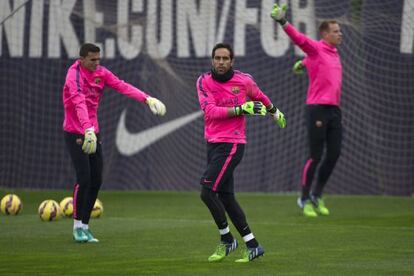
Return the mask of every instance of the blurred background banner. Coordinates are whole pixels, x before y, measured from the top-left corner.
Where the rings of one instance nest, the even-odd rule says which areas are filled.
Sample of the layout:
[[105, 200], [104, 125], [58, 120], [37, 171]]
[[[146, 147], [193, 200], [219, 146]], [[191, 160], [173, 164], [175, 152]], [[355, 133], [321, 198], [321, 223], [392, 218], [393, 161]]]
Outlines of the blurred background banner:
[[[303, 117], [308, 77], [293, 75], [291, 69], [295, 61], [303, 57], [303, 53], [292, 44], [280, 28], [269, 16], [274, 0], [123, 0], [114, 1], [36, 0], [0, 0], [0, 186], [10, 188], [71, 188], [75, 181], [74, 172], [64, 143], [62, 128], [63, 116], [62, 89], [67, 69], [77, 58], [80, 45], [85, 42], [97, 43], [102, 49], [101, 63], [120, 77], [163, 101], [168, 106], [166, 117], [154, 117], [145, 104], [138, 103], [107, 88], [99, 109], [99, 115], [105, 162], [103, 189], [172, 190], [198, 190], [200, 177], [206, 165], [206, 146], [203, 136], [203, 120], [200, 112], [195, 83], [199, 75], [211, 68], [211, 50], [215, 43], [223, 41], [233, 44], [235, 51], [235, 68], [250, 73], [262, 89], [287, 116], [287, 129], [280, 130], [269, 118], [248, 118], [248, 141], [244, 159], [236, 171], [236, 191], [285, 192], [298, 190], [301, 170], [307, 154], [306, 135]], [[281, 1], [289, 4], [288, 18], [297, 28], [313, 38], [318, 39], [318, 24], [325, 19], [335, 19], [341, 22], [344, 40], [339, 50], [342, 57], [343, 75], [342, 103], [344, 134], [342, 155], [326, 189], [327, 193], [352, 194], [381, 194], [412, 195], [414, 186], [414, 1], [335, 0]]]

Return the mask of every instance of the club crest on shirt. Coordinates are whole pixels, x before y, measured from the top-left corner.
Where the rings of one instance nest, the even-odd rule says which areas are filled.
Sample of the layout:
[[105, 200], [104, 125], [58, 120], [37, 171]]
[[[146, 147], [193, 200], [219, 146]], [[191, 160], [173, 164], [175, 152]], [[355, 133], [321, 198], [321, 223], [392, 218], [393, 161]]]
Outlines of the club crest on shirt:
[[96, 84], [100, 84], [101, 82], [101, 78], [100, 77], [96, 77], [95, 80], [94, 80]]
[[77, 138], [79, 139], [76, 139], [76, 143], [79, 145], [82, 145], [83, 142], [81, 138]]
[[235, 94], [236, 94], [240, 93], [240, 87], [236, 86], [235, 86], [231, 88], [231, 91]]

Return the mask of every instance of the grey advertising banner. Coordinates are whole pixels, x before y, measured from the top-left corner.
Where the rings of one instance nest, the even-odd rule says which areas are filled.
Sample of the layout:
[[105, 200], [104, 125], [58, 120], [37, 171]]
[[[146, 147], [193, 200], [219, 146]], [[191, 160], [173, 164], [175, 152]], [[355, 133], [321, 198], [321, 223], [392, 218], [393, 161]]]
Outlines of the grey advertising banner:
[[[247, 144], [244, 159], [235, 172], [235, 187], [236, 191], [281, 192], [298, 191], [300, 184], [301, 172], [307, 153], [304, 111], [308, 77], [292, 74], [293, 63], [305, 56], [270, 18], [273, 0], [212, 0], [202, 1], [190, 0], [46, 1], [0, 0], [0, 186], [10, 188], [60, 188], [71, 189], [75, 181], [74, 172], [64, 143], [62, 126], [63, 118], [62, 90], [67, 69], [77, 58], [80, 45], [85, 42], [95, 43], [102, 48], [102, 64], [124, 80], [160, 99], [168, 106], [165, 117], [154, 117], [146, 106], [106, 88], [98, 112], [103, 141], [104, 163], [104, 189], [171, 190], [199, 190], [199, 180], [206, 164], [206, 143], [203, 136], [204, 125], [197, 97], [196, 82], [199, 75], [209, 70], [211, 65], [211, 50], [215, 43], [224, 41], [232, 44], [235, 51], [235, 68], [251, 74], [261, 88], [287, 117], [287, 129], [279, 129], [270, 118], [247, 118]], [[341, 107], [343, 113], [344, 135], [342, 155], [326, 188], [327, 193], [412, 195], [414, 187], [414, 1], [376, 1], [292, 0], [283, 2], [289, 5], [288, 20], [311, 38], [318, 39], [318, 24], [327, 18], [340, 21], [344, 39], [339, 51], [342, 58], [343, 82]]]

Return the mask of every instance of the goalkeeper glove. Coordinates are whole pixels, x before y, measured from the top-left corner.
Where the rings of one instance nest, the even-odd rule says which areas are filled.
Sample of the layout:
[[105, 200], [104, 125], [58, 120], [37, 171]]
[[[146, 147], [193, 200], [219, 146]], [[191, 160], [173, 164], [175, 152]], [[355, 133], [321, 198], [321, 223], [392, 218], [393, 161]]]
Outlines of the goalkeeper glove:
[[240, 106], [236, 106], [235, 109], [235, 114], [238, 115], [259, 115], [263, 116], [266, 115], [267, 112], [265, 106], [259, 101], [248, 101]]
[[146, 100], [146, 104], [147, 104], [154, 115], [158, 115], [163, 116], [166, 112], [166, 108], [164, 104], [159, 100], [155, 98], [151, 97], [148, 97]]
[[271, 115], [276, 123], [277, 123], [280, 128], [285, 128], [286, 126], [286, 120], [284, 115], [279, 109], [274, 106], [272, 106], [268, 111]]
[[299, 75], [303, 75], [305, 71], [304, 69], [306, 68], [304, 66], [302, 60], [298, 60], [294, 65], [292, 69], [294, 73], [294, 74]]
[[84, 153], [89, 154], [93, 154], [96, 152], [97, 144], [97, 138], [94, 132], [94, 129], [92, 128], [87, 128], [84, 135], [84, 142], [82, 146], [82, 149]]
[[282, 4], [279, 8], [278, 4], [274, 4], [271, 14], [271, 17], [276, 21], [283, 26], [284, 25], [287, 23], [286, 17], [285, 17], [287, 9], [287, 5], [286, 4]]

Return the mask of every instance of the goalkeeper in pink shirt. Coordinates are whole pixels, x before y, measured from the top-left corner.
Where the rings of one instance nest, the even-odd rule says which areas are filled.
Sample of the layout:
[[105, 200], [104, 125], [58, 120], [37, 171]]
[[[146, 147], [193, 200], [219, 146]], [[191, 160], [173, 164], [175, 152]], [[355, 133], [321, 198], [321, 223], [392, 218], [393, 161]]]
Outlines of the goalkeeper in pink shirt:
[[65, 141], [76, 172], [76, 182], [73, 195], [74, 213], [73, 237], [76, 242], [98, 242], [89, 229], [89, 222], [91, 211], [97, 198], [102, 182], [103, 159], [97, 112], [100, 100], [103, 95], [104, 87], [108, 86], [129, 97], [139, 102], [145, 102], [154, 114], [162, 116], [166, 113], [166, 107], [162, 102], [131, 85], [121, 80], [106, 68], [100, 65], [100, 48], [93, 44], [87, 43], [80, 46], [80, 58], [68, 69], [63, 90], [64, 118], [63, 126]]
[[199, 76], [196, 84], [200, 106], [204, 113], [205, 127], [205, 138], [207, 142], [207, 167], [201, 179], [201, 198], [210, 211], [217, 226], [221, 237], [220, 242], [215, 251], [208, 259], [209, 262], [219, 262], [238, 247], [238, 243], [230, 231], [226, 216], [226, 212], [246, 244], [246, 248], [241, 258], [235, 262], [249, 262], [264, 254], [264, 250], [251, 231], [243, 211], [235, 198], [233, 172], [242, 159], [246, 142], [245, 123], [245, 115], [254, 115], [263, 116], [269, 113], [275, 122], [283, 129], [287, 124], [284, 115], [273, 105], [269, 99], [259, 88], [251, 76], [233, 69], [234, 60], [232, 47], [227, 44], [219, 43], [212, 49], [212, 70]]
[[[309, 148], [309, 155], [304, 166], [301, 179], [302, 193], [297, 202], [299, 207], [303, 209], [303, 214], [308, 217], [317, 217], [318, 213], [322, 215], [330, 215], [322, 197], [323, 190], [331, 174], [340, 155], [342, 135], [342, 129], [340, 103], [342, 79], [342, 68], [339, 54], [336, 47], [342, 42], [342, 34], [339, 24], [333, 20], [322, 22], [319, 28], [321, 40], [317, 41], [311, 39], [296, 30], [285, 18], [287, 8], [286, 3], [280, 7], [275, 4], [271, 13], [272, 18], [281, 25], [286, 34], [307, 54], [304, 60], [296, 62], [293, 68], [295, 73], [301, 74], [306, 67], [310, 79], [306, 103], [306, 120]], [[315, 187], [311, 190], [313, 179], [317, 168], [319, 169]], [[322, 160], [324, 149], [326, 154]]]

